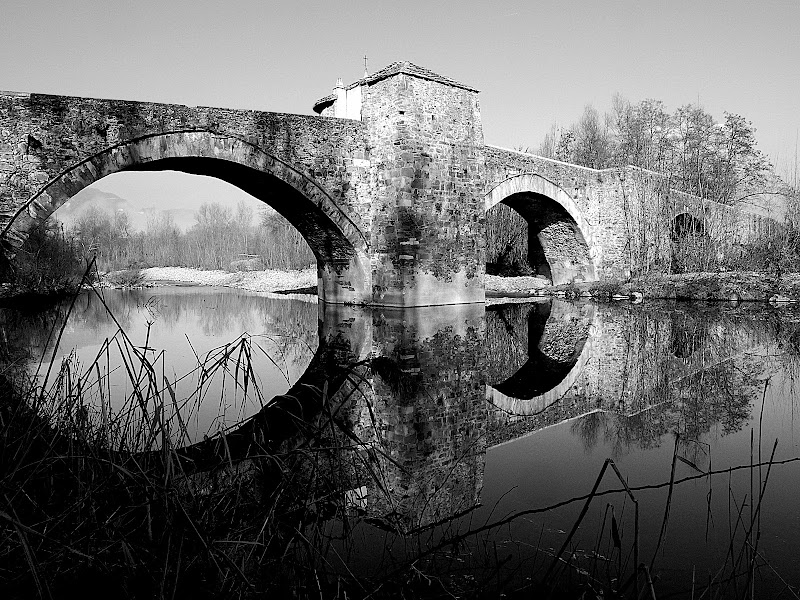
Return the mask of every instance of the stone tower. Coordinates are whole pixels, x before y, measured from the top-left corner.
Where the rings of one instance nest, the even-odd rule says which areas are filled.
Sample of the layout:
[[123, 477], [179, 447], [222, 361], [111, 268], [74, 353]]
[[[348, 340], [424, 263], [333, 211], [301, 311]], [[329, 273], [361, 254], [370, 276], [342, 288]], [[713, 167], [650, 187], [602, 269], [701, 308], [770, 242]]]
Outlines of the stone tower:
[[365, 156], [371, 175], [369, 214], [371, 235], [369, 255], [371, 270], [372, 303], [381, 305], [402, 307], [484, 302], [485, 245], [484, 224], [484, 144], [477, 90], [407, 62], [397, 62], [346, 87], [338, 84], [334, 94], [318, 101], [313, 109], [324, 116], [359, 119], [366, 125], [368, 146]]

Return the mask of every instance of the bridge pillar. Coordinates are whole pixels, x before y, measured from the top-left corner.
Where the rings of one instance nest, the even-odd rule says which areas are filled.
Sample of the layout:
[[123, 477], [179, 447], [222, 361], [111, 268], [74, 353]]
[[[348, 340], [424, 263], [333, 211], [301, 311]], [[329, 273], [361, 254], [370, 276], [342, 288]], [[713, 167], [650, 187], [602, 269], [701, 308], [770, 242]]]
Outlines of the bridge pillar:
[[483, 137], [477, 91], [409, 63], [396, 63], [362, 81], [361, 90], [361, 117], [366, 126], [370, 161], [375, 179], [375, 191], [371, 201], [371, 274], [374, 305], [403, 307], [484, 302], [485, 245], [483, 193], [485, 164]]

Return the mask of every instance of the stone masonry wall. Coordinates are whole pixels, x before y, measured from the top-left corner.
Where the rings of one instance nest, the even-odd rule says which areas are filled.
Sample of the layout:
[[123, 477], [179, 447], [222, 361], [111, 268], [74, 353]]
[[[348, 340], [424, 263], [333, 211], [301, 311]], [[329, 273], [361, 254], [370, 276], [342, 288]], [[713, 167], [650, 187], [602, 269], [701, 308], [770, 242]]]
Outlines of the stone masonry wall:
[[523, 153], [486, 145], [486, 192], [508, 177], [524, 173], [535, 173], [551, 181], [563, 189], [575, 202], [591, 228], [594, 245], [590, 249], [598, 278], [626, 278], [630, 273], [630, 261], [627, 253], [628, 241], [623, 192], [620, 175], [614, 170], [599, 171]]
[[402, 306], [483, 301], [484, 249], [483, 178], [484, 174], [483, 135], [476, 92], [401, 73], [365, 87], [362, 96], [362, 119], [369, 132], [370, 160], [377, 172], [372, 209], [372, 274], [376, 295], [383, 304]]
[[706, 234], [718, 245], [745, 243], [776, 225], [773, 219], [735, 207], [723, 205], [668, 188], [668, 178], [660, 174], [633, 167], [599, 170], [583, 167], [524, 153], [486, 146], [486, 192], [509, 177], [525, 173], [537, 174], [560, 186], [575, 202], [591, 228], [592, 246], [590, 252], [596, 265], [598, 278], [625, 278], [648, 270], [669, 271], [672, 252], [670, 234], [673, 218], [682, 213], [687, 213], [704, 223]]
[[[369, 228], [369, 198], [361, 189], [369, 185], [369, 174], [358, 162], [363, 161], [366, 142], [365, 129], [360, 122], [338, 119], [330, 119], [264, 112], [33, 94], [0, 94], [0, 226], [4, 229], [22, 206], [33, 196], [81, 161], [130, 140], [166, 132], [202, 130], [246, 141], [317, 183], [361, 231]], [[51, 211], [58, 207], [34, 205], [23, 211], [31, 216], [38, 211]]]

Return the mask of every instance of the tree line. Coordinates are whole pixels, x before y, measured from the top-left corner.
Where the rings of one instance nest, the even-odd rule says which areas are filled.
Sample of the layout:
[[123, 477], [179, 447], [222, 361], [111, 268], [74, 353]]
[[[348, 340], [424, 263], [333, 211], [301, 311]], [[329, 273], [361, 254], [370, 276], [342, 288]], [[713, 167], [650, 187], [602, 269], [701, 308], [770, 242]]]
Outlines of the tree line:
[[48, 293], [70, 289], [79, 282], [93, 259], [99, 271], [108, 271], [138, 269], [154, 266], [180, 266], [211, 270], [220, 269], [236, 269], [238, 264], [247, 269], [300, 269], [315, 264], [316, 259], [301, 234], [273, 209], [265, 207], [255, 221], [253, 209], [241, 202], [234, 211], [217, 203], [205, 203], [197, 211], [194, 225], [186, 232], [177, 227], [170, 213], [162, 212], [149, 218], [143, 230], [134, 230], [125, 211], [111, 213], [96, 206], [86, 208], [69, 228], [58, 221], [56, 213], [31, 233], [12, 261], [0, 255], [0, 296], [25, 292]]
[[[659, 221], [642, 226], [666, 200], [670, 189], [685, 192], [707, 200], [733, 206], [766, 199], [771, 206], [779, 206], [784, 217], [781, 227], [769, 230], [762, 240], [751, 241], [746, 253], [740, 248], [713, 248], [715, 256], [738, 257], [733, 262], [740, 261], [745, 254], [752, 264], [730, 264], [725, 268], [745, 268], [766, 269], [772, 266], [772, 255], [781, 254], [782, 270], [800, 270], [800, 186], [797, 163], [780, 174], [757, 146], [756, 130], [752, 123], [741, 115], [726, 112], [720, 122], [700, 106], [689, 103], [669, 112], [661, 100], [648, 99], [633, 103], [617, 94], [613, 99], [611, 110], [603, 114], [588, 104], [578, 120], [565, 128], [553, 124], [538, 146], [519, 149], [541, 156], [597, 169], [635, 167], [660, 174], [661, 189], [650, 190], [646, 210], [629, 216], [631, 222], [638, 221], [631, 245], [633, 271], [647, 261], [646, 254], [663, 242], [664, 232], [653, 231], [654, 227], [670, 227]], [[509, 275], [529, 272], [527, 224], [513, 209], [498, 204], [487, 216], [487, 271]], [[681, 245], [679, 256], [673, 256], [672, 270], [706, 270], [711, 268], [711, 239], [699, 235]], [[736, 236], [731, 233], [728, 246], [733, 246]]]
[[717, 121], [699, 105], [686, 104], [669, 113], [661, 100], [646, 99], [634, 104], [618, 95], [613, 98], [611, 110], [602, 115], [591, 105], [587, 105], [579, 119], [569, 127], [563, 128], [553, 125], [535, 152], [539, 155], [598, 169], [632, 165], [668, 176], [672, 188], [724, 204], [733, 204], [744, 195], [780, 185], [770, 161], [757, 147], [756, 131], [752, 123], [741, 115], [725, 112], [723, 121]]
[[254, 222], [254, 210], [241, 201], [235, 211], [216, 203], [203, 203], [195, 215], [195, 223], [187, 232], [178, 228], [170, 212], [162, 212], [149, 218], [143, 231], [132, 231], [126, 212], [120, 211], [112, 215], [96, 206], [86, 209], [67, 232], [67, 236], [77, 243], [84, 256], [96, 256], [99, 269], [106, 271], [154, 266], [181, 266], [209, 270], [226, 269], [241, 259], [255, 258], [260, 268], [285, 269], [299, 269], [314, 264], [316, 259], [300, 233], [273, 209], [267, 208], [261, 211], [258, 221]]

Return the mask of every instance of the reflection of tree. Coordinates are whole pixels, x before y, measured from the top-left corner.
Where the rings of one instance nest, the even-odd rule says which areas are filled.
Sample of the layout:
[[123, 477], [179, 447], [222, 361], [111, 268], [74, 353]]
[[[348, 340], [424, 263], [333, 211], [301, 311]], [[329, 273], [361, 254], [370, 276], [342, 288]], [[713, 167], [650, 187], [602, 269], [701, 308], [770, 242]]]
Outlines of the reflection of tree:
[[682, 405], [681, 416], [681, 430], [686, 438], [698, 439], [718, 422], [721, 426], [724, 434], [739, 431], [750, 415], [751, 403], [758, 398], [761, 385], [757, 378], [764, 368], [754, 356], [739, 361], [726, 363], [700, 373], [679, 384], [676, 391]]
[[666, 432], [678, 433], [684, 440], [700, 440], [716, 426], [720, 426], [723, 434], [739, 431], [750, 417], [752, 403], [758, 399], [763, 385], [757, 377], [763, 372], [762, 358], [745, 354], [693, 374], [673, 380], [668, 370], [664, 376], [669, 383], [653, 393], [660, 400], [648, 409], [631, 415], [610, 411], [588, 414], [571, 425], [571, 432], [580, 437], [587, 450], [594, 449], [601, 435], [617, 457], [633, 447], [642, 449], [659, 446]]
[[589, 451], [596, 446], [601, 431], [606, 432], [608, 416], [605, 412], [598, 411], [587, 414], [582, 418], [575, 421], [571, 426], [571, 432], [582, 440], [585, 450]]
[[652, 410], [628, 416], [620, 413], [601, 411], [589, 414], [575, 421], [571, 426], [571, 432], [580, 437], [587, 452], [593, 449], [601, 438], [611, 449], [611, 455], [616, 458], [625, 454], [633, 447], [644, 449], [658, 446], [663, 435], [669, 431], [669, 424], [664, 420], [664, 407], [658, 407]]
[[671, 342], [671, 352], [675, 357], [682, 358], [688, 358], [703, 345], [703, 339], [707, 332], [707, 322], [703, 320], [694, 319], [687, 317], [686, 313], [672, 313], [670, 316], [672, 323], [673, 338]]
[[[267, 332], [293, 340], [312, 349], [317, 346], [317, 308], [316, 304], [263, 297], [239, 291], [177, 288], [155, 288], [143, 290], [101, 290], [103, 302], [92, 292], [83, 293], [77, 298], [69, 318], [70, 328], [102, 335], [116, 329], [116, 324], [128, 331], [147, 322], [155, 322], [157, 327], [169, 330], [184, 323], [190, 318], [199, 324], [204, 334], [209, 337], [217, 337], [235, 330], [237, 335], [244, 332], [255, 334]], [[14, 334], [17, 339], [47, 340], [46, 335], [54, 322], [60, 326], [69, 305], [69, 301], [48, 311], [44, 317], [7, 316], [6, 319], [14, 319], [18, 327], [26, 328], [27, 333]], [[5, 311], [7, 315], [18, 314], [13, 311]]]
[[[490, 441], [495, 444], [571, 419], [578, 419], [571, 425], [573, 433], [583, 439], [587, 451], [602, 442], [618, 456], [633, 448], [647, 448], [659, 445], [667, 432], [679, 433], [682, 439], [700, 439], [717, 426], [723, 434], [739, 430], [750, 416], [750, 404], [762, 393], [758, 379], [764, 371], [763, 359], [755, 356], [752, 349], [780, 338], [785, 348], [792, 348], [793, 329], [776, 321], [761, 309], [745, 305], [738, 308], [702, 304], [667, 306], [654, 303], [638, 307], [621, 306], [606, 307], [597, 311], [596, 331], [588, 348], [585, 361], [571, 388], [549, 406], [534, 412], [513, 404], [497, 405], [490, 419]], [[487, 356], [489, 365], [504, 364], [496, 356], [502, 353], [501, 341], [505, 335], [513, 355], [516, 341], [506, 330], [508, 325], [491, 312], [487, 317], [487, 340], [496, 339]], [[543, 373], [533, 371], [530, 376], [542, 381]], [[567, 303], [560, 303], [565, 311], [571, 308]], [[564, 344], [569, 335], [562, 335], [560, 343]], [[566, 324], [570, 316], [558, 319]]]

